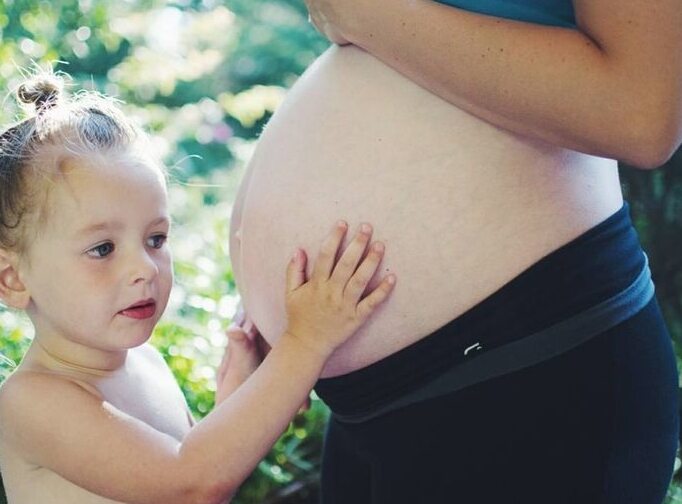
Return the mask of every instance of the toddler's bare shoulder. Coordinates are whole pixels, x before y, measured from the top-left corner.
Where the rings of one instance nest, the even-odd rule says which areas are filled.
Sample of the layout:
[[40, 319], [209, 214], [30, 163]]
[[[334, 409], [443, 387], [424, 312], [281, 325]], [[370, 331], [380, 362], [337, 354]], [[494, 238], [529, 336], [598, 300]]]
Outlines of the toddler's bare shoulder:
[[74, 381], [65, 377], [52, 374], [34, 371], [26, 371], [18, 370], [11, 375], [0, 385], [0, 431], [10, 430], [23, 427], [27, 429], [41, 427], [41, 423], [50, 424], [63, 412], [82, 402], [98, 399], [93, 393]]

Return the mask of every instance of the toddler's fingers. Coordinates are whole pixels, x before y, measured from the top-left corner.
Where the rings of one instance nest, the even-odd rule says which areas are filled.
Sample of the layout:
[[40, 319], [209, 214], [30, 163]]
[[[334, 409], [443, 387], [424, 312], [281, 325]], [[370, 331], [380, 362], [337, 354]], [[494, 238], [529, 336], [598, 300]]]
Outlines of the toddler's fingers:
[[239, 335], [235, 334], [229, 339], [217, 376], [218, 383], [223, 383], [225, 380], [236, 379], [241, 383], [257, 368], [261, 361], [256, 344], [248, 339], [245, 334]]
[[242, 328], [232, 324], [226, 331], [226, 335], [228, 339], [228, 345], [224, 350], [220, 365], [218, 366], [217, 379], [220, 383], [224, 377], [227, 370], [230, 359], [231, 351], [242, 343], [246, 341], [247, 338], [245, 333]]
[[293, 257], [289, 262], [287, 269], [286, 280], [287, 292], [290, 292], [296, 289], [306, 282], [306, 271], [307, 257], [304, 251], [300, 249], [297, 249]]
[[254, 341], [256, 337], [259, 333], [257, 328], [249, 316], [246, 316], [244, 323], [242, 326], [243, 331], [245, 332], [246, 336], [249, 341]]
[[336, 282], [344, 286], [354, 273], [366, 249], [371, 237], [372, 228], [368, 223], [363, 223], [358, 231], [343, 253], [336, 265], [331, 276], [332, 281]]
[[235, 341], [242, 341], [247, 339], [247, 335], [243, 328], [235, 325], [231, 325], [226, 331], [226, 336], [230, 342]]
[[219, 383], [223, 380], [227, 370], [229, 359], [229, 349], [226, 348], [223, 353], [223, 355], [218, 369], [216, 378]]
[[314, 264], [312, 276], [318, 279], [325, 280], [329, 278], [333, 269], [336, 259], [337, 254], [346, 233], [348, 226], [345, 221], [338, 221], [323, 243]]
[[357, 306], [357, 312], [363, 320], [366, 320], [371, 314], [381, 303], [385, 301], [392, 291], [395, 285], [396, 279], [395, 275], [391, 274], [382, 279], [380, 284], [363, 299]]
[[231, 362], [239, 362], [246, 363], [254, 360], [258, 360], [259, 353], [257, 344], [243, 331], [234, 331], [228, 334], [228, 339], [229, 339], [225, 355], [230, 355], [227, 358], [227, 365]]
[[236, 326], [241, 326], [244, 322], [246, 315], [243, 306], [244, 305], [240, 302], [238, 306], [234, 316], [232, 320], [232, 323], [238, 325]]
[[230, 338], [228, 344], [228, 348], [231, 353], [235, 355], [241, 355], [252, 352], [255, 348], [255, 345], [244, 335], [243, 337], [235, 338]]
[[344, 297], [348, 298], [355, 303], [358, 303], [367, 286], [376, 272], [382, 259], [385, 248], [382, 242], [374, 242], [371, 246], [368, 254], [352, 276], [347, 282], [344, 291]]

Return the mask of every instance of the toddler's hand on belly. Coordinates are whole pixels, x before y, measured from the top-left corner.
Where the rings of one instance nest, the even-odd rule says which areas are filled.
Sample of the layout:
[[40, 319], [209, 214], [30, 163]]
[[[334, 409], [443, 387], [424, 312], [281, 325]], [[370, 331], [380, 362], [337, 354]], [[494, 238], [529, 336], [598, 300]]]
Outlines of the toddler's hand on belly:
[[[384, 246], [380, 242], [370, 243], [372, 227], [365, 223], [337, 260], [347, 228], [346, 222], [339, 222], [324, 242], [316, 259], [311, 277], [306, 282], [306, 254], [300, 249], [288, 265], [287, 278], [286, 307], [288, 323], [284, 336], [294, 338], [326, 359], [339, 346], [351, 337], [389, 295], [395, 284], [395, 276], [391, 274], [384, 277], [377, 287], [363, 296], [370, 281], [375, 275], [384, 253]], [[363, 258], [369, 245], [369, 253]]]
[[269, 350], [269, 347], [248, 317], [242, 321], [233, 323], [227, 330], [228, 343], [224, 353], [223, 358], [217, 373], [216, 385], [215, 405], [219, 404], [245, 382], [248, 378], [258, 367]]

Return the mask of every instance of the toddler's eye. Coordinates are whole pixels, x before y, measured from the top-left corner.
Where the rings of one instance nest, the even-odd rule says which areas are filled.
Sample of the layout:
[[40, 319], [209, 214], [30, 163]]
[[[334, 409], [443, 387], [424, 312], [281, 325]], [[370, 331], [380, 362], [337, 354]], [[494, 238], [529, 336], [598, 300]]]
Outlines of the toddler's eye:
[[155, 235], [149, 238], [148, 241], [149, 246], [158, 249], [162, 247], [166, 241], [167, 240], [167, 236], [162, 234], [158, 235]]
[[111, 254], [114, 250], [114, 244], [110, 242], [106, 242], [95, 247], [87, 251], [87, 254], [92, 257], [99, 258], [103, 258]]

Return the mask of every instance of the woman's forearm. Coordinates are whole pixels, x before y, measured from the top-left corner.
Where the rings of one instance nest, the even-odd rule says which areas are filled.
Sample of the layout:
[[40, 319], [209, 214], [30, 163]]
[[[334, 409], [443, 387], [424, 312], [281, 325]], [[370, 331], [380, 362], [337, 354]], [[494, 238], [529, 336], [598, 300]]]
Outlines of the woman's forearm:
[[459, 107], [500, 127], [574, 150], [625, 161], [636, 166], [653, 167], [671, 153], [680, 131], [670, 131], [670, 109], [679, 105], [679, 96], [672, 93], [676, 73], [646, 75], [646, 68], [635, 72], [631, 62], [623, 63], [625, 58], [613, 57], [594, 40], [581, 31], [509, 20], [470, 12], [426, 0], [376, 0], [386, 8], [376, 4], [357, 18], [344, 34], [349, 41], [365, 49], [424, 87]]

